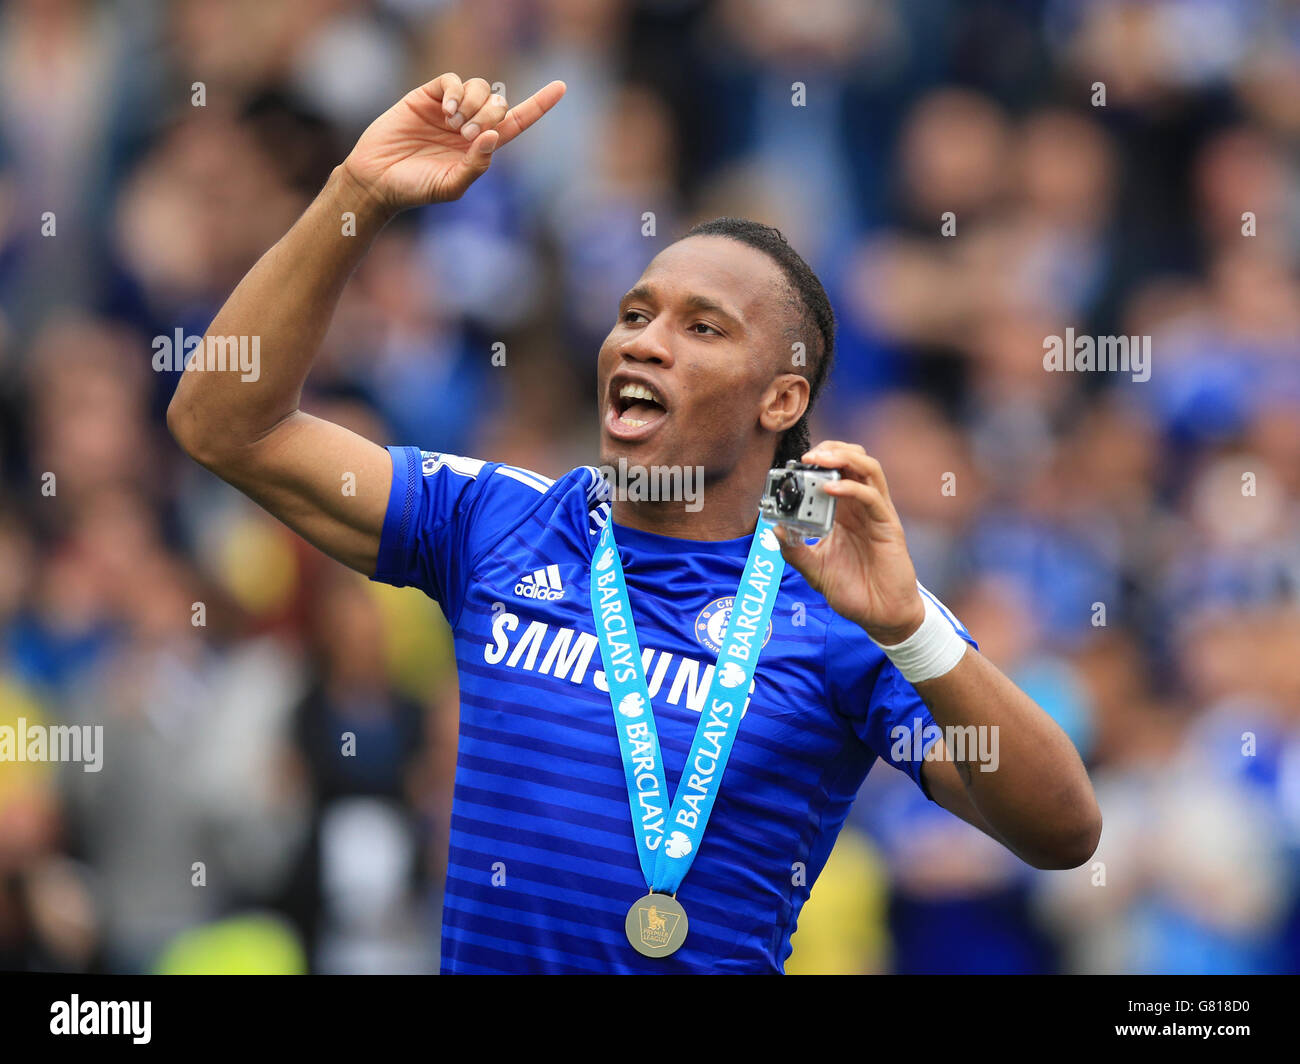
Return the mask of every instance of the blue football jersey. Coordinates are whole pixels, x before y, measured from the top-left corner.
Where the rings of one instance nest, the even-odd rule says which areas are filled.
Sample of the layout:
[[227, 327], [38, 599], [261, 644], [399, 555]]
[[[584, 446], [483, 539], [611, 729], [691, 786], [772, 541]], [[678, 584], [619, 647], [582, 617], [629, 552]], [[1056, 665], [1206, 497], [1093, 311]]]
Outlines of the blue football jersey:
[[[440, 604], [453, 630], [460, 686], [459, 744], [442, 926], [442, 971], [450, 973], [780, 973], [801, 907], [823, 866], [859, 787], [877, 756], [890, 761], [921, 785], [922, 756], [933, 740], [933, 719], [916, 692], [860, 628], [836, 614], [791, 566], [784, 573], [746, 708], [703, 842], [677, 896], [690, 919], [686, 944], [668, 959], [645, 958], [631, 948], [623, 928], [628, 909], [647, 889], [639, 865], [626, 784], [589, 598], [589, 561], [610, 510], [608, 485], [594, 467], [577, 468], [555, 481], [520, 468], [412, 448], [391, 448], [393, 479], [374, 580], [422, 589]], [[614, 525], [655, 715], [669, 793], [675, 794], [705, 699], [751, 538], [695, 542]], [[970, 635], [945, 608], [944, 613], [972, 646]]]

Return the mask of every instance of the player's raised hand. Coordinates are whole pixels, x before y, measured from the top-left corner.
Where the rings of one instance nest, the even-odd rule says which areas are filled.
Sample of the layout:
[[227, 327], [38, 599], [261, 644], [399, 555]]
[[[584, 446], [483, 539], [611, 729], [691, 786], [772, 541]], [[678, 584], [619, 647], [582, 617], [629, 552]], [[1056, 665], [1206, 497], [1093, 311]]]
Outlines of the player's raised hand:
[[836, 612], [862, 626], [878, 642], [889, 646], [902, 641], [920, 626], [926, 612], [898, 516], [893, 507], [880, 463], [860, 446], [836, 441], [821, 442], [801, 457], [804, 462], [840, 471], [841, 479], [824, 485], [824, 490], [836, 499], [835, 521], [830, 533], [814, 545], [805, 544], [801, 536], [777, 526], [784, 556], [827, 601]]
[[458, 199], [489, 167], [493, 152], [535, 123], [562, 98], [567, 86], [556, 80], [513, 108], [480, 77], [463, 81], [455, 73], [446, 73], [408, 93], [366, 129], [343, 164], [346, 174], [383, 207], [393, 212], [421, 205]]

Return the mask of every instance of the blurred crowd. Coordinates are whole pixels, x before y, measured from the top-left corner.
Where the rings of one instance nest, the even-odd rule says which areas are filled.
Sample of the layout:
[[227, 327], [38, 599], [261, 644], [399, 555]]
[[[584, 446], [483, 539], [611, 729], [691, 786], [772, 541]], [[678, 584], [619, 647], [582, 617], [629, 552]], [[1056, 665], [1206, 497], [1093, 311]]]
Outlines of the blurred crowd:
[[[840, 318], [838, 356], [813, 435], [859, 441], [882, 460], [922, 580], [955, 610], [991, 657], [1065, 727], [1089, 765], [1106, 822], [1096, 859], [1074, 872], [1037, 872], [926, 800], [901, 773], [873, 771], [796, 934], [790, 972], [1297, 972], [1300, 962], [1300, 2], [1283, 0], [11, 0], [0, 8], [0, 722], [103, 725], [104, 767], [0, 763], [0, 969], [116, 971], [434, 971], [456, 740], [457, 693], [448, 632], [437, 607], [420, 595], [374, 585], [327, 560], [178, 452], [162, 421], [177, 375], [151, 366], [153, 337], [201, 333], [244, 271], [289, 227], [369, 120], [411, 87], [447, 69], [501, 83], [512, 102], [561, 77], [568, 97], [458, 202], [404, 215], [383, 233], [345, 292], [303, 404], [374, 439], [501, 460], [553, 475], [595, 459], [594, 356], [622, 294], [653, 255], [696, 220], [732, 213], [778, 225], [820, 274]], [[1151, 337], [1151, 375], [1045, 372], [1044, 337], [1076, 333]]]

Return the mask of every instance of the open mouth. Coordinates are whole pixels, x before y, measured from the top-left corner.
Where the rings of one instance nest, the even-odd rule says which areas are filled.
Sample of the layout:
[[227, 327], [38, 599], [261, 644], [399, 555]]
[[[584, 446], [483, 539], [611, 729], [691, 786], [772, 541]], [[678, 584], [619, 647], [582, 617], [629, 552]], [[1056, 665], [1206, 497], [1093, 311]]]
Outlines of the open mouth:
[[611, 427], [619, 430], [632, 431], [646, 428], [666, 415], [667, 410], [663, 398], [652, 388], [640, 382], [627, 382], [618, 387], [613, 397], [611, 407]]

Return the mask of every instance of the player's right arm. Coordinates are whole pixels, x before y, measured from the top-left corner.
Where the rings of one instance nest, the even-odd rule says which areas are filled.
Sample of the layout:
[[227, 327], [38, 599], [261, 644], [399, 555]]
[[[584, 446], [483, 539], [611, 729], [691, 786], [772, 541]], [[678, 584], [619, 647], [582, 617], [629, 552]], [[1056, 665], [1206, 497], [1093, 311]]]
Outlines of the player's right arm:
[[[533, 124], [564, 95], [564, 83], [555, 81], [512, 110], [481, 78], [464, 81], [450, 72], [412, 91], [371, 124], [304, 214], [246, 275], [206, 331], [208, 336], [258, 336], [260, 359], [256, 380], [244, 380], [238, 372], [186, 370], [167, 410], [168, 428], [187, 454], [244, 493], [327, 554], [369, 576], [375, 569], [393, 470], [385, 449], [342, 427], [301, 412], [301, 391], [346, 281], [388, 219], [405, 208], [457, 199], [489, 166], [493, 151]], [[356, 228], [344, 222], [350, 211]]]

